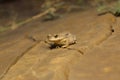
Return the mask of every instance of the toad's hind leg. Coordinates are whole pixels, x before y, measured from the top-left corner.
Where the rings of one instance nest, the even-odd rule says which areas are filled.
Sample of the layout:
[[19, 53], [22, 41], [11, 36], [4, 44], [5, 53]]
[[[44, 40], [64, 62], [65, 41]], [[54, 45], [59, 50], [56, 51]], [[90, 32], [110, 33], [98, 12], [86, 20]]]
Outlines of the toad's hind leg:
[[62, 46], [62, 48], [66, 48], [70, 45], [68, 44], [66, 44]]
[[69, 46], [69, 41], [67, 40], [63, 41], [66, 43], [61, 47], [64, 48], [65, 48]]

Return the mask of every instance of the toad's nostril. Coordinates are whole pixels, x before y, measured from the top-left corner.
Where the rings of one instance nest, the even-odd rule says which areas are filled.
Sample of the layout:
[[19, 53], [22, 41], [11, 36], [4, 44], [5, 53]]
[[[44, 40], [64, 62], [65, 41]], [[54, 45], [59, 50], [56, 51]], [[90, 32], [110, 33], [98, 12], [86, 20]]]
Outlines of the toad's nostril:
[[51, 37], [53, 35], [49, 34], [48, 33], [47, 37]]

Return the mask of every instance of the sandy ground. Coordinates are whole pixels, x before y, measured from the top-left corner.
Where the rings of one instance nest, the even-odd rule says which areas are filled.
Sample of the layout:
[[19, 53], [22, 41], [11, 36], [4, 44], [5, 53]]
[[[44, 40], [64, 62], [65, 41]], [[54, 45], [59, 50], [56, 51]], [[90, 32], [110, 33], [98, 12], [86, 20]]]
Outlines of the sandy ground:
[[[113, 16], [114, 15], [108, 14], [100, 16], [97, 16], [95, 11], [89, 10], [91, 11], [80, 12], [76, 13], [72, 13], [54, 21], [43, 22], [39, 19], [36, 20], [26, 24], [13, 31], [8, 31], [10, 32], [0, 34], [0, 76], [1, 80], [118, 80], [120, 79], [119, 74], [120, 76], [120, 59], [119, 61], [120, 56], [119, 51], [120, 53], [120, 45], [119, 47], [120, 40], [119, 36], [120, 34], [119, 25], [120, 19]], [[71, 50], [59, 48], [57, 49], [49, 49], [49, 45], [43, 42], [46, 38], [46, 35], [50, 33], [58, 33], [63, 32], [65, 31], [69, 31], [77, 36], [77, 44], [69, 46], [72, 48], [74, 48], [77, 50]], [[33, 41], [33, 40], [27, 37], [28, 36], [34, 36], [37, 40], [38, 41]], [[78, 50], [81, 50], [84, 54], [83, 56]]]

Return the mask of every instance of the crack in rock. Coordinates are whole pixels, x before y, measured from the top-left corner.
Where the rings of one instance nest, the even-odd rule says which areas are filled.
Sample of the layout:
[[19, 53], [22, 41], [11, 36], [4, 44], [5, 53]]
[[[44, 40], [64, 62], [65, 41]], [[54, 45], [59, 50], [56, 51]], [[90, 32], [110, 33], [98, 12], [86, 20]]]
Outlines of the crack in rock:
[[24, 57], [24, 53], [25, 54], [31, 50], [33, 48], [39, 43], [40, 43], [40, 41], [36, 41], [36, 43], [35, 43], [23, 52], [21, 55], [17, 56], [16, 60], [6, 69], [0, 77], [0, 80], [2, 80], [3, 77], [4, 79], [4, 77], [13, 65], [15, 65], [22, 57], [23, 55]]

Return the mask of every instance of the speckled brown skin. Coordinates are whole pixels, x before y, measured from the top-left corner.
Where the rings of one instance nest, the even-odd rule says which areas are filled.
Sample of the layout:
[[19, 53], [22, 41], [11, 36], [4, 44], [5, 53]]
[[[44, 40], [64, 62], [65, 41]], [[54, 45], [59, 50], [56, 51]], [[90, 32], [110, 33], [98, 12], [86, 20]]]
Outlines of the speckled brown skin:
[[51, 44], [54, 45], [61, 46], [59, 47], [65, 48], [72, 44], [76, 43], [76, 36], [71, 34], [70, 32], [62, 32], [64, 33], [56, 34], [52, 34], [54, 35], [49, 34], [47, 37], [49, 45], [50, 44], [51, 46]]

